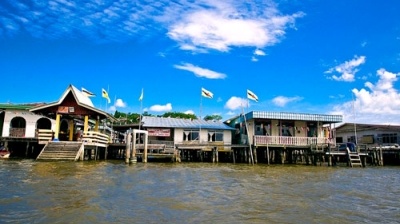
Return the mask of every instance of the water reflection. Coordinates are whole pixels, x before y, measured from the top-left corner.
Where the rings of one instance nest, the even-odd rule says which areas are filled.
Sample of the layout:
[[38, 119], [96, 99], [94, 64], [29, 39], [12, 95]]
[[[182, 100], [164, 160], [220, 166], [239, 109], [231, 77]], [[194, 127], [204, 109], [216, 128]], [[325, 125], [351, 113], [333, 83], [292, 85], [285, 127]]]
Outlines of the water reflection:
[[400, 220], [399, 203], [397, 199], [400, 194], [400, 175], [398, 167], [377, 167], [359, 168], [282, 165], [270, 166], [262, 165], [191, 163], [155, 163], [127, 165], [118, 161], [66, 162], [39, 162], [28, 160], [7, 160], [0, 162], [1, 191], [0, 208], [0, 219], [5, 222], [54, 223], [107, 223], [111, 222], [132, 223], [158, 223], [162, 222], [183, 223], [298, 223], [379, 222], [394, 223]]

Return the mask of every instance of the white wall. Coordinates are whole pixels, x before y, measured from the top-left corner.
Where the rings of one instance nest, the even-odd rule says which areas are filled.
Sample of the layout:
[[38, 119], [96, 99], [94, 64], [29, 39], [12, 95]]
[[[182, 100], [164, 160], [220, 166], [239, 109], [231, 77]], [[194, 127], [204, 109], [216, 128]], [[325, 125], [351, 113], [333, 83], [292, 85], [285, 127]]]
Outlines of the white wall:
[[183, 129], [179, 129], [175, 128], [174, 130], [174, 134], [173, 139], [174, 137], [174, 142], [175, 144], [179, 144], [183, 142]]
[[[183, 133], [184, 129], [183, 129], [178, 128], [174, 129], [174, 143], [177, 144], [182, 144], [183, 142]], [[223, 133], [223, 138], [224, 144], [231, 144], [232, 140], [231, 130], [224, 130]], [[209, 129], [201, 129], [200, 135], [200, 139], [202, 143], [204, 143], [208, 142], [208, 133]], [[193, 130], [192, 128], [191, 130]]]
[[[2, 137], [10, 137], [10, 124], [12, 119], [16, 117], [20, 117], [24, 118], [26, 122], [25, 135], [26, 138], [35, 138], [36, 124], [39, 119], [44, 117], [45, 116], [37, 115], [27, 111], [11, 110], [6, 110], [5, 113], [2, 135]], [[51, 119], [50, 119], [52, 126], [52, 130], [56, 129], [55, 128], [55, 120]]]

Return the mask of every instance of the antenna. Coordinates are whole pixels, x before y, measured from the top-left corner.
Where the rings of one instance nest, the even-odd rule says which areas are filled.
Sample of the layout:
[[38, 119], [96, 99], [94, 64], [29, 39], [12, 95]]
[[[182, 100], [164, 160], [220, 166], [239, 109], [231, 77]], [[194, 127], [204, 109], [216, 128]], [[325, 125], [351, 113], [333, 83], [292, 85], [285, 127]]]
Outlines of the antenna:
[[352, 93], [353, 105], [353, 109], [354, 123], [354, 127], [355, 141], [356, 146], [357, 144], [357, 133], [356, 124], [356, 120], [355, 105], [355, 100], [353, 96], [353, 95]]

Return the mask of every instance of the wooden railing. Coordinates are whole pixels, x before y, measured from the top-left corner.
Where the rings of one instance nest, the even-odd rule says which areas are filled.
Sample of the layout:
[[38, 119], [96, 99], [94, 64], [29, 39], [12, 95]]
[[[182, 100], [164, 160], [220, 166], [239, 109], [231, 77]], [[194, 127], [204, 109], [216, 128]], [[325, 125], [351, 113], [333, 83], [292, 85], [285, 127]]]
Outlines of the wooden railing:
[[298, 137], [276, 136], [261, 136], [258, 135], [254, 136], [254, 145], [277, 145], [298, 146], [306, 146], [320, 144], [328, 144], [335, 145], [335, 141], [332, 139], [327, 138], [323, 137]]
[[169, 148], [174, 148], [174, 141], [158, 140], [149, 140], [149, 142], [147, 143], [152, 144], [162, 144]]
[[10, 128], [9, 136], [12, 137], [25, 137], [25, 133], [26, 129], [24, 128]]
[[38, 140], [39, 144], [45, 144], [49, 141], [51, 141], [53, 136], [53, 131], [49, 129], [37, 129], [36, 134], [36, 136], [35, 136]]
[[82, 141], [86, 143], [93, 143], [108, 144], [110, 140], [110, 137], [107, 135], [99, 132], [91, 131], [87, 131], [89, 132], [85, 132], [82, 137]]

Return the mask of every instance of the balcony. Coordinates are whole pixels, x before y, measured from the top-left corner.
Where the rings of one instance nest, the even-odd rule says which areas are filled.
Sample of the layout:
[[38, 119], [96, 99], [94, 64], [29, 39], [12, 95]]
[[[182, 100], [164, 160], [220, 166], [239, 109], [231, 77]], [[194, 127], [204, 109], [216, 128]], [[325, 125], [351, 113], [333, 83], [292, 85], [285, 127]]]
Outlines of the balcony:
[[326, 144], [335, 145], [336, 143], [334, 139], [331, 139], [323, 137], [298, 137], [276, 136], [261, 136], [258, 135], [254, 136], [254, 145], [257, 146], [268, 146], [266, 145], [273, 146], [302, 146], [319, 145]]
[[26, 129], [24, 128], [10, 128], [10, 132], [9, 135], [10, 137], [21, 138], [25, 137], [25, 133]]

